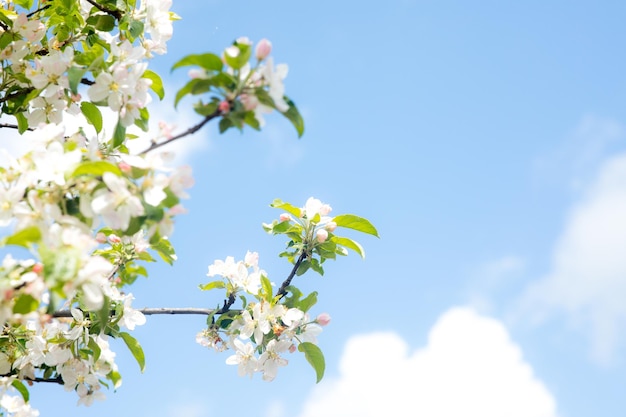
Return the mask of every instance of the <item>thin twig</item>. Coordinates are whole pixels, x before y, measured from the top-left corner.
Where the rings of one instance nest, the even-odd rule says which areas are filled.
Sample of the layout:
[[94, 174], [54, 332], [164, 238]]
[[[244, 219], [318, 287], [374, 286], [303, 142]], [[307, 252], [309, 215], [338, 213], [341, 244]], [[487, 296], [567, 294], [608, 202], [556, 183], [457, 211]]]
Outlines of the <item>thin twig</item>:
[[36, 377], [33, 379], [25, 378], [25, 381], [34, 382], [55, 383], [62, 385], [64, 384], [64, 383], [63, 379], [59, 376], [60, 377], [52, 378], [46, 378]]
[[27, 87], [27, 88], [18, 91], [14, 93], [8, 94], [3, 97], [0, 97], [0, 103], [3, 103], [12, 99], [16, 97], [18, 97], [22, 95], [28, 94], [34, 90], [35, 89], [31, 87]]
[[276, 295], [277, 297], [282, 298], [286, 295], [287, 290], [286, 289], [290, 284], [302, 262], [306, 259], [307, 255], [306, 252], [302, 252], [295, 264], [286, 280], [283, 282]]
[[[137, 310], [146, 315], [210, 315], [214, 313], [216, 309], [194, 308], [146, 308]], [[58, 318], [67, 318], [72, 317], [70, 310], [60, 310], [53, 313], [52, 316]]]
[[99, 10], [112, 16], [117, 20], [121, 20], [123, 16], [121, 11], [119, 10], [110, 9], [100, 4], [93, 0], [87, 0], [88, 4], [89, 3], [95, 7]]
[[26, 15], [27, 17], [28, 18], [29, 18], [38, 13], [45, 10], [51, 6], [48, 4], [38, 9], [33, 11]]
[[170, 138], [165, 141], [157, 143], [153, 143], [150, 147], [139, 153], [142, 155], [168, 144], [174, 141], [189, 135], [193, 134], [202, 128], [206, 124], [213, 119], [221, 115], [221, 110], [217, 110], [211, 114], [207, 116], [198, 124], [192, 127], [181, 133]]
[[[5, 123], [0, 123], [0, 128], [6, 128], [19, 129], [19, 127], [18, 125]], [[30, 128], [27, 128], [28, 131], [32, 131], [35, 129], [28, 127]]]

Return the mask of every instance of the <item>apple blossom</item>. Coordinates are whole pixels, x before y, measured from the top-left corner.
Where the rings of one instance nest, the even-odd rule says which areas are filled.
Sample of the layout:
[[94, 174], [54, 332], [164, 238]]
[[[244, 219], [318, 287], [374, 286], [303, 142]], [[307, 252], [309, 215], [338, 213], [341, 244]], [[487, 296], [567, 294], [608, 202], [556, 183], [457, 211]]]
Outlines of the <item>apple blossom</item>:
[[256, 58], [260, 61], [263, 60], [268, 57], [271, 52], [272, 46], [271, 42], [267, 39], [263, 39], [258, 42], [255, 51]]
[[331, 320], [331, 316], [327, 313], [321, 313], [316, 317], [316, 321], [319, 325], [323, 326], [327, 326], [330, 322]]

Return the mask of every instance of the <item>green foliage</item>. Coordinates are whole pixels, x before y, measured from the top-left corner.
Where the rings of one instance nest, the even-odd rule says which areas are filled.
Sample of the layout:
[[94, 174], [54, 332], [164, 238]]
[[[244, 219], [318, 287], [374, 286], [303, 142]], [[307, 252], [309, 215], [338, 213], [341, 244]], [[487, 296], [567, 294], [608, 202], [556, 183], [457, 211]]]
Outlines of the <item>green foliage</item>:
[[339, 215], [333, 218], [333, 220], [338, 226], [355, 230], [365, 233], [370, 234], [374, 236], [379, 237], [378, 233], [375, 227], [366, 219], [355, 215], [349, 214], [345, 214], [343, 215]]
[[325, 371], [325, 359], [321, 350], [318, 346], [312, 343], [308, 342], [303, 342], [298, 345], [299, 351], [304, 353], [306, 359], [313, 368], [316, 374], [316, 382], [319, 383], [323, 378]]
[[145, 368], [145, 355], [141, 346], [137, 340], [132, 336], [128, 333], [124, 332], [120, 332], [119, 335], [122, 338], [140, 367], [141, 372], [144, 372]]

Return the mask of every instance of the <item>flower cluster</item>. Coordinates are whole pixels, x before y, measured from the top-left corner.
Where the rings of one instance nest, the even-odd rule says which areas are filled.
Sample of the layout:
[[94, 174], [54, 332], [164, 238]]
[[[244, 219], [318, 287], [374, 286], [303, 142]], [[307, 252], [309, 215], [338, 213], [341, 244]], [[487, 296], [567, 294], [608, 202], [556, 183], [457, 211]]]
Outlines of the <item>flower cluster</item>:
[[[148, 119], [144, 109], [150, 101], [148, 90], [152, 86], [154, 73], [146, 71], [148, 61], [154, 54], [166, 53], [166, 42], [172, 35], [172, 20], [177, 17], [169, 11], [171, 0], [144, 0], [137, 9], [110, 9], [95, 7], [93, 2], [83, 1], [70, 3], [51, 2], [44, 7], [31, 12], [26, 11], [18, 12], [10, 8], [2, 8], [2, 39], [12, 39], [3, 43], [0, 52], [0, 64], [3, 70], [0, 76], [0, 85], [5, 94], [2, 100], [7, 103], [2, 112], [15, 115], [20, 122], [20, 131], [48, 123], [59, 124], [64, 120], [65, 114], [83, 114], [94, 123], [101, 118], [97, 106], [82, 106], [78, 85], [82, 83], [92, 84], [87, 91], [92, 104], [106, 106], [119, 115], [119, 124], [125, 128], [135, 123], [143, 123]], [[130, 24], [116, 24], [116, 17], [128, 12]], [[91, 83], [84, 77], [90, 73], [96, 81]], [[68, 16], [64, 20], [57, 16]], [[124, 8], [124, 2], [117, 5]]]
[[[153, 253], [170, 264], [177, 258], [168, 238], [173, 233], [174, 217], [186, 211], [181, 204], [193, 182], [190, 167], [170, 168], [172, 154], [155, 151], [162, 145], [195, 132], [212, 119], [219, 118], [219, 131], [246, 125], [258, 130], [264, 122], [262, 115], [277, 110], [289, 120], [301, 136], [305, 127], [296, 106], [285, 94], [286, 65], [273, 65], [270, 41], [262, 40], [254, 47], [248, 38], [239, 38], [219, 56], [210, 53], [183, 57], [174, 67], [193, 66], [200, 68], [176, 94], [175, 105], [186, 95], [209, 94], [208, 101], [199, 101], [193, 109], [205, 119], [177, 136], [164, 121], [150, 146], [139, 154], [131, 154], [126, 146], [131, 125], [148, 131], [148, 106], [155, 94], [161, 100], [165, 94], [160, 76], [148, 68], [148, 61], [156, 54], [165, 54], [176, 15], [169, 11], [172, 0], [110, 1], [0, 1], [0, 116], [15, 117], [15, 124], [3, 123], [0, 128], [15, 129], [21, 134], [32, 131], [32, 147], [21, 157], [8, 156], [8, 164], [0, 168], [0, 248], [20, 246], [19, 253], [30, 252], [31, 260], [7, 254], [0, 265], [0, 415], [36, 416], [40, 413], [29, 405], [28, 385], [36, 381], [56, 382], [79, 396], [78, 404], [88, 405], [105, 397], [102, 386], [118, 388], [122, 382], [109, 341], [122, 338], [143, 371], [145, 360], [141, 345], [128, 333], [147, 321], [143, 313], [131, 306], [134, 298], [127, 288], [147, 272], [142, 262], [154, 262]], [[223, 278], [200, 287], [204, 290], [226, 288], [224, 306], [211, 312], [206, 330], [198, 334], [196, 341], [217, 350], [234, 349], [226, 363], [237, 364], [241, 375], [261, 372], [265, 381], [274, 379], [279, 367], [286, 365], [285, 352], [302, 351], [321, 379], [325, 364], [315, 339], [330, 317], [322, 314], [312, 321], [307, 313], [318, 297], [314, 292], [305, 297], [290, 281], [310, 268], [321, 273], [324, 260], [352, 249], [364, 255], [358, 243], [332, 234], [338, 225], [376, 235], [375, 229], [366, 220], [350, 215], [328, 217], [331, 207], [311, 198], [301, 210], [278, 200], [272, 205], [289, 212], [265, 228], [271, 234], [285, 234], [291, 237], [285, 257], [294, 264], [292, 271], [277, 291], [258, 264], [258, 254], [249, 252], [240, 263], [229, 257], [210, 266], [208, 276]], [[111, 126], [104, 126], [102, 110], [114, 112], [118, 120]], [[243, 304], [238, 310], [232, 308], [238, 295]]]
[[[208, 277], [222, 276], [224, 281], [214, 281], [200, 288], [207, 289], [224, 286], [231, 297], [242, 292], [258, 301], [249, 303], [241, 310], [232, 315], [233, 311], [227, 312], [219, 319], [211, 322], [208, 328], [198, 334], [196, 340], [200, 344], [218, 351], [232, 349], [236, 352], [225, 360], [227, 364], [238, 365], [238, 375], [243, 376], [260, 372], [264, 381], [272, 381], [276, 376], [279, 367], [284, 366], [288, 363], [283, 354], [289, 352], [294, 352], [300, 343], [317, 344], [316, 336], [321, 332], [321, 325], [329, 324], [329, 317], [326, 313], [313, 321], [302, 308], [309, 309], [313, 304], [314, 295], [305, 302], [291, 298], [282, 299], [281, 294], [273, 295], [272, 286], [263, 270], [258, 269], [258, 254], [248, 252], [243, 261], [234, 262], [233, 257], [228, 257], [225, 261], [217, 260], [209, 267]], [[297, 304], [300, 308], [292, 307]]]
[[[271, 234], [284, 234], [290, 238], [286, 251], [279, 255], [288, 259], [293, 265], [291, 272], [277, 290], [268, 278], [266, 272], [258, 267], [258, 253], [248, 251], [243, 260], [235, 262], [233, 257], [215, 261], [208, 269], [208, 277], [222, 276], [222, 280], [215, 280], [200, 286], [202, 290], [226, 289], [226, 299], [223, 307], [214, 311], [207, 321], [208, 327], [197, 335], [196, 342], [220, 352], [231, 348], [236, 352], [225, 360], [227, 364], [238, 365], [238, 372], [240, 376], [261, 372], [263, 380], [270, 381], [275, 378], [278, 368], [287, 364], [284, 353], [302, 351], [316, 372], [318, 382], [323, 376], [325, 366], [323, 356], [317, 344], [317, 336], [330, 321], [330, 316], [324, 312], [312, 321], [307, 311], [317, 302], [317, 291], [305, 296], [292, 282], [293, 277], [304, 274], [309, 268], [323, 274], [322, 264], [328, 259], [334, 259], [336, 255], [346, 255], [348, 248], [364, 256], [363, 250], [358, 243], [346, 237], [337, 236], [333, 233], [339, 226], [378, 236], [377, 231], [366, 219], [353, 215], [341, 215], [330, 218], [331, 206], [311, 196], [301, 208], [276, 199], [271, 206], [286, 211], [270, 224], [263, 224], [264, 229]], [[231, 309], [238, 295], [243, 302], [241, 309]], [[248, 303], [250, 296], [255, 300]]]
[[209, 94], [209, 100], [197, 102], [194, 107], [196, 112], [204, 116], [221, 115], [220, 128], [222, 132], [232, 127], [241, 129], [245, 124], [257, 130], [265, 124], [263, 114], [269, 114], [275, 109], [289, 119], [301, 135], [303, 131], [303, 121], [294, 104], [285, 94], [284, 80], [288, 72], [288, 66], [284, 64], [274, 65], [274, 60], [270, 55], [272, 48], [271, 42], [265, 38], [259, 41], [253, 51], [253, 42], [246, 37], [241, 37], [223, 51], [221, 56], [210, 54], [187, 56], [173, 66], [175, 68], [192, 65], [201, 67], [189, 70], [190, 82], [180, 90], [177, 101], [188, 94]]

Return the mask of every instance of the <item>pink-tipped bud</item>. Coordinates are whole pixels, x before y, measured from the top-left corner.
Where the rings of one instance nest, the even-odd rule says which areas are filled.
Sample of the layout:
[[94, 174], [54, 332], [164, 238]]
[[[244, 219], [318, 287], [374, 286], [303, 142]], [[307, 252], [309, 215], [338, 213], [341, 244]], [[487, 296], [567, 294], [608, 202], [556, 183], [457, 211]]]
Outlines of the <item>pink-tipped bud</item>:
[[318, 242], [321, 243], [325, 242], [327, 240], [328, 236], [328, 231], [325, 230], [325, 229], [321, 229], [316, 232], [316, 237]]
[[230, 105], [227, 100], [226, 102], [225, 100], [219, 103], [218, 109], [223, 113], [227, 113], [230, 109]]
[[327, 223], [325, 227], [326, 230], [330, 232], [332, 232], [336, 229], [337, 225], [334, 221], [330, 221], [332, 222]]
[[320, 207], [319, 212], [321, 216], [326, 216], [332, 211], [332, 207], [331, 206], [327, 204], [324, 204]]
[[257, 107], [259, 103], [258, 98], [254, 95], [244, 94], [240, 94], [239, 98], [244, 107], [244, 109], [248, 111], [253, 110]]
[[207, 76], [206, 70], [196, 69], [192, 69], [188, 71], [188, 77], [192, 79], [202, 78], [206, 78]]
[[43, 264], [39, 263], [35, 263], [37, 264], [33, 265], [32, 271], [37, 274], [40, 274], [42, 271], [43, 273]]
[[286, 213], [282, 213], [279, 217], [280, 222], [290, 221], [291, 219], [291, 218], [290, 214]]
[[293, 344], [288, 348], [290, 349], [288, 349], [290, 353], [294, 353], [296, 350], [297, 349], [295, 345]]
[[98, 232], [95, 237], [95, 240], [99, 243], [104, 243], [107, 241], [107, 237], [104, 233], [100, 232]]
[[256, 56], [258, 60], [262, 60], [266, 58], [271, 53], [272, 45], [270, 41], [266, 39], [262, 39], [257, 45], [255, 51]]
[[317, 316], [316, 321], [320, 326], [325, 326], [329, 324], [331, 320], [331, 316], [327, 313], [322, 313]]
[[118, 236], [114, 234], [110, 234], [108, 238], [110, 243], [116, 244], [114, 243], [119, 243], [121, 242], [121, 238]]
[[118, 166], [121, 171], [125, 173], [130, 173], [132, 169], [131, 165], [123, 161], [118, 163]]

